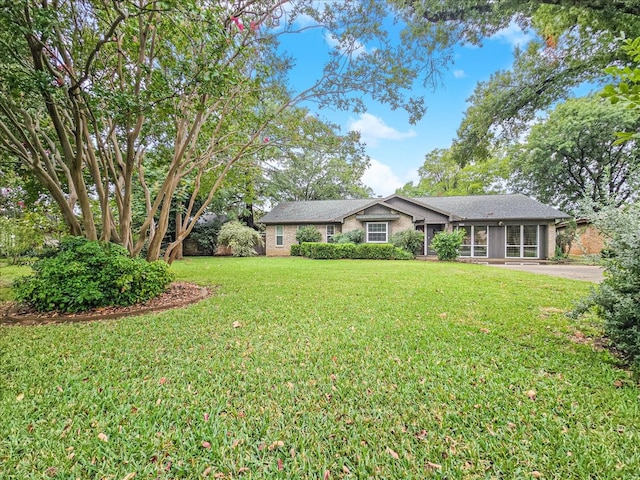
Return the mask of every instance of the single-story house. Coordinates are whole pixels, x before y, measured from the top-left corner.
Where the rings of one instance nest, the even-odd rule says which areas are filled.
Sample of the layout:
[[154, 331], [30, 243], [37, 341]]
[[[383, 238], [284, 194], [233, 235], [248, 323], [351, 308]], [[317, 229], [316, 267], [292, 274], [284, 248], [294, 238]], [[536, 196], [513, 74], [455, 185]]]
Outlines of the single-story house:
[[385, 198], [284, 202], [277, 205], [258, 221], [266, 226], [266, 256], [290, 256], [290, 246], [296, 243], [296, 229], [312, 224], [322, 233], [322, 242], [330, 242], [335, 234], [364, 228], [366, 243], [386, 243], [394, 233], [409, 229], [415, 229], [425, 233], [424, 256], [435, 256], [435, 252], [430, 248], [430, 243], [436, 233], [443, 230], [464, 229], [467, 234], [461, 249], [461, 256], [476, 259], [545, 259], [555, 256], [555, 222], [570, 218], [565, 213], [521, 194], [410, 198], [395, 194]]

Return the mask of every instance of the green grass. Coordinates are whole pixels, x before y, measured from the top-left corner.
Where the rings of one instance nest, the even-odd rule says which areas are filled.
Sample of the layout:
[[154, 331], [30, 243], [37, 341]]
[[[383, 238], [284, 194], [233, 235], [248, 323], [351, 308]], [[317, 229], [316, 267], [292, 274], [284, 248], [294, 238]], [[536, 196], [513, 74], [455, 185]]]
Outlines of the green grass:
[[203, 478], [326, 478], [391, 478], [533, 478], [537, 471], [545, 478], [638, 478], [640, 463], [639, 390], [609, 354], [570, 339], [582, 326], [561, 314], [590, 289], [588, 283], [475, 265], [386, 261], [313, 261], [300, 258], [190, 259], [173, 265], [180, 279], [219, 287], [214, 297], [185, 309], [114, 321], [35, 327], [2, 327], [0, 335], [0, 478], [126, 478]]
[[6, 261], [0, 260], [0, 303], [13, 300], [10, 288], [13, 282], [17, 277], [30, 274], [31, 268], [27, 266], [9, 265]]

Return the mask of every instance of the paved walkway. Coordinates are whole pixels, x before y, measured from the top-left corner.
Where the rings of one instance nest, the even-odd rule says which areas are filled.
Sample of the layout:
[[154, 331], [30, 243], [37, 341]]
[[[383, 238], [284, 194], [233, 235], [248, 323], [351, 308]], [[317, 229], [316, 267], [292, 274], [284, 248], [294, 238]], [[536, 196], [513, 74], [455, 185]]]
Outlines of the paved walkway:
[[576, 265], [565, 265], [561, 264], [557, 265], [545, 264], [538, 265], [496, 264], [490, 264], [489, 267], [494, 267], [505, 268], [555, 276], [598, 283], [603, 280], [603, 268], [598, 266]]

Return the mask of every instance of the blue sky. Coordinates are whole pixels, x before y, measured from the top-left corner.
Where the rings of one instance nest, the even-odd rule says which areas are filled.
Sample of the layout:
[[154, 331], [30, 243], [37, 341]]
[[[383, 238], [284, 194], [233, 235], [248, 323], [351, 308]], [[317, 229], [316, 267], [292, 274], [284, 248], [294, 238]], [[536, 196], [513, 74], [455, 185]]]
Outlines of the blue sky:
[[[434, 90], [417, 83], [413, 93], [426, 97], [427, 112], [421, 121], [413, 125], [409, 124], [409, 115], [401, 110], [393, 111], [389, 106], [369, 101], [366, 113], [360, 114], [326, 109], [316, 110], [313, 104], [306, 105], [321, 117], [340, 126], [343, 131], [354, 130], [360, 131], [371, 161], [371, 166], [363, 177], [363, 182], [373, 189], [375, 195], [389, 195], [407, 182], [418, 180], [417, 170], [423, 163], [425, 154], [436, 148], [448, 148], [455, 137], [457, 129], [468, 106], [467, 100], [473, 92], [477, 82], [487, 80], [494, 71], [508, 69], [512, 65], [514, 48], [525, 44], [532, 38], [530, 33], [521, 31], [515, 24], [484, 41], [483, 47], [461, 46], [456, 48], [454, 62], [443, 74], [441, 84]], [[318, 30], [311, 29], [286, 39], [283, 44], [287, 51], [297, 59], [291, 82], [295, 85], [307, 85], [321, 69], [325, 53], [332, 43], [331, 37]]]

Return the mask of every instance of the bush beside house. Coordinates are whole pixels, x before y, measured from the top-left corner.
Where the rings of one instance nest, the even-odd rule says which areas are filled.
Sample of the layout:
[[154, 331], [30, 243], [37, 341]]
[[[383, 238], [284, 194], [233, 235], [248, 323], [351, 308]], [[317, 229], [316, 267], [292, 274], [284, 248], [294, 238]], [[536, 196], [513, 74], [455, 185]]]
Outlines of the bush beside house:
[[[372, 244], [334, 243], [304, 242], [300, 247], [295, 249], [295, 252], [303, 256], [314, 259], [371, 259], [394, 260], [408, 260], [414, 258], [413, 254], [391, 244]], [[292, 256], [294, 250], [292, 249]]]

